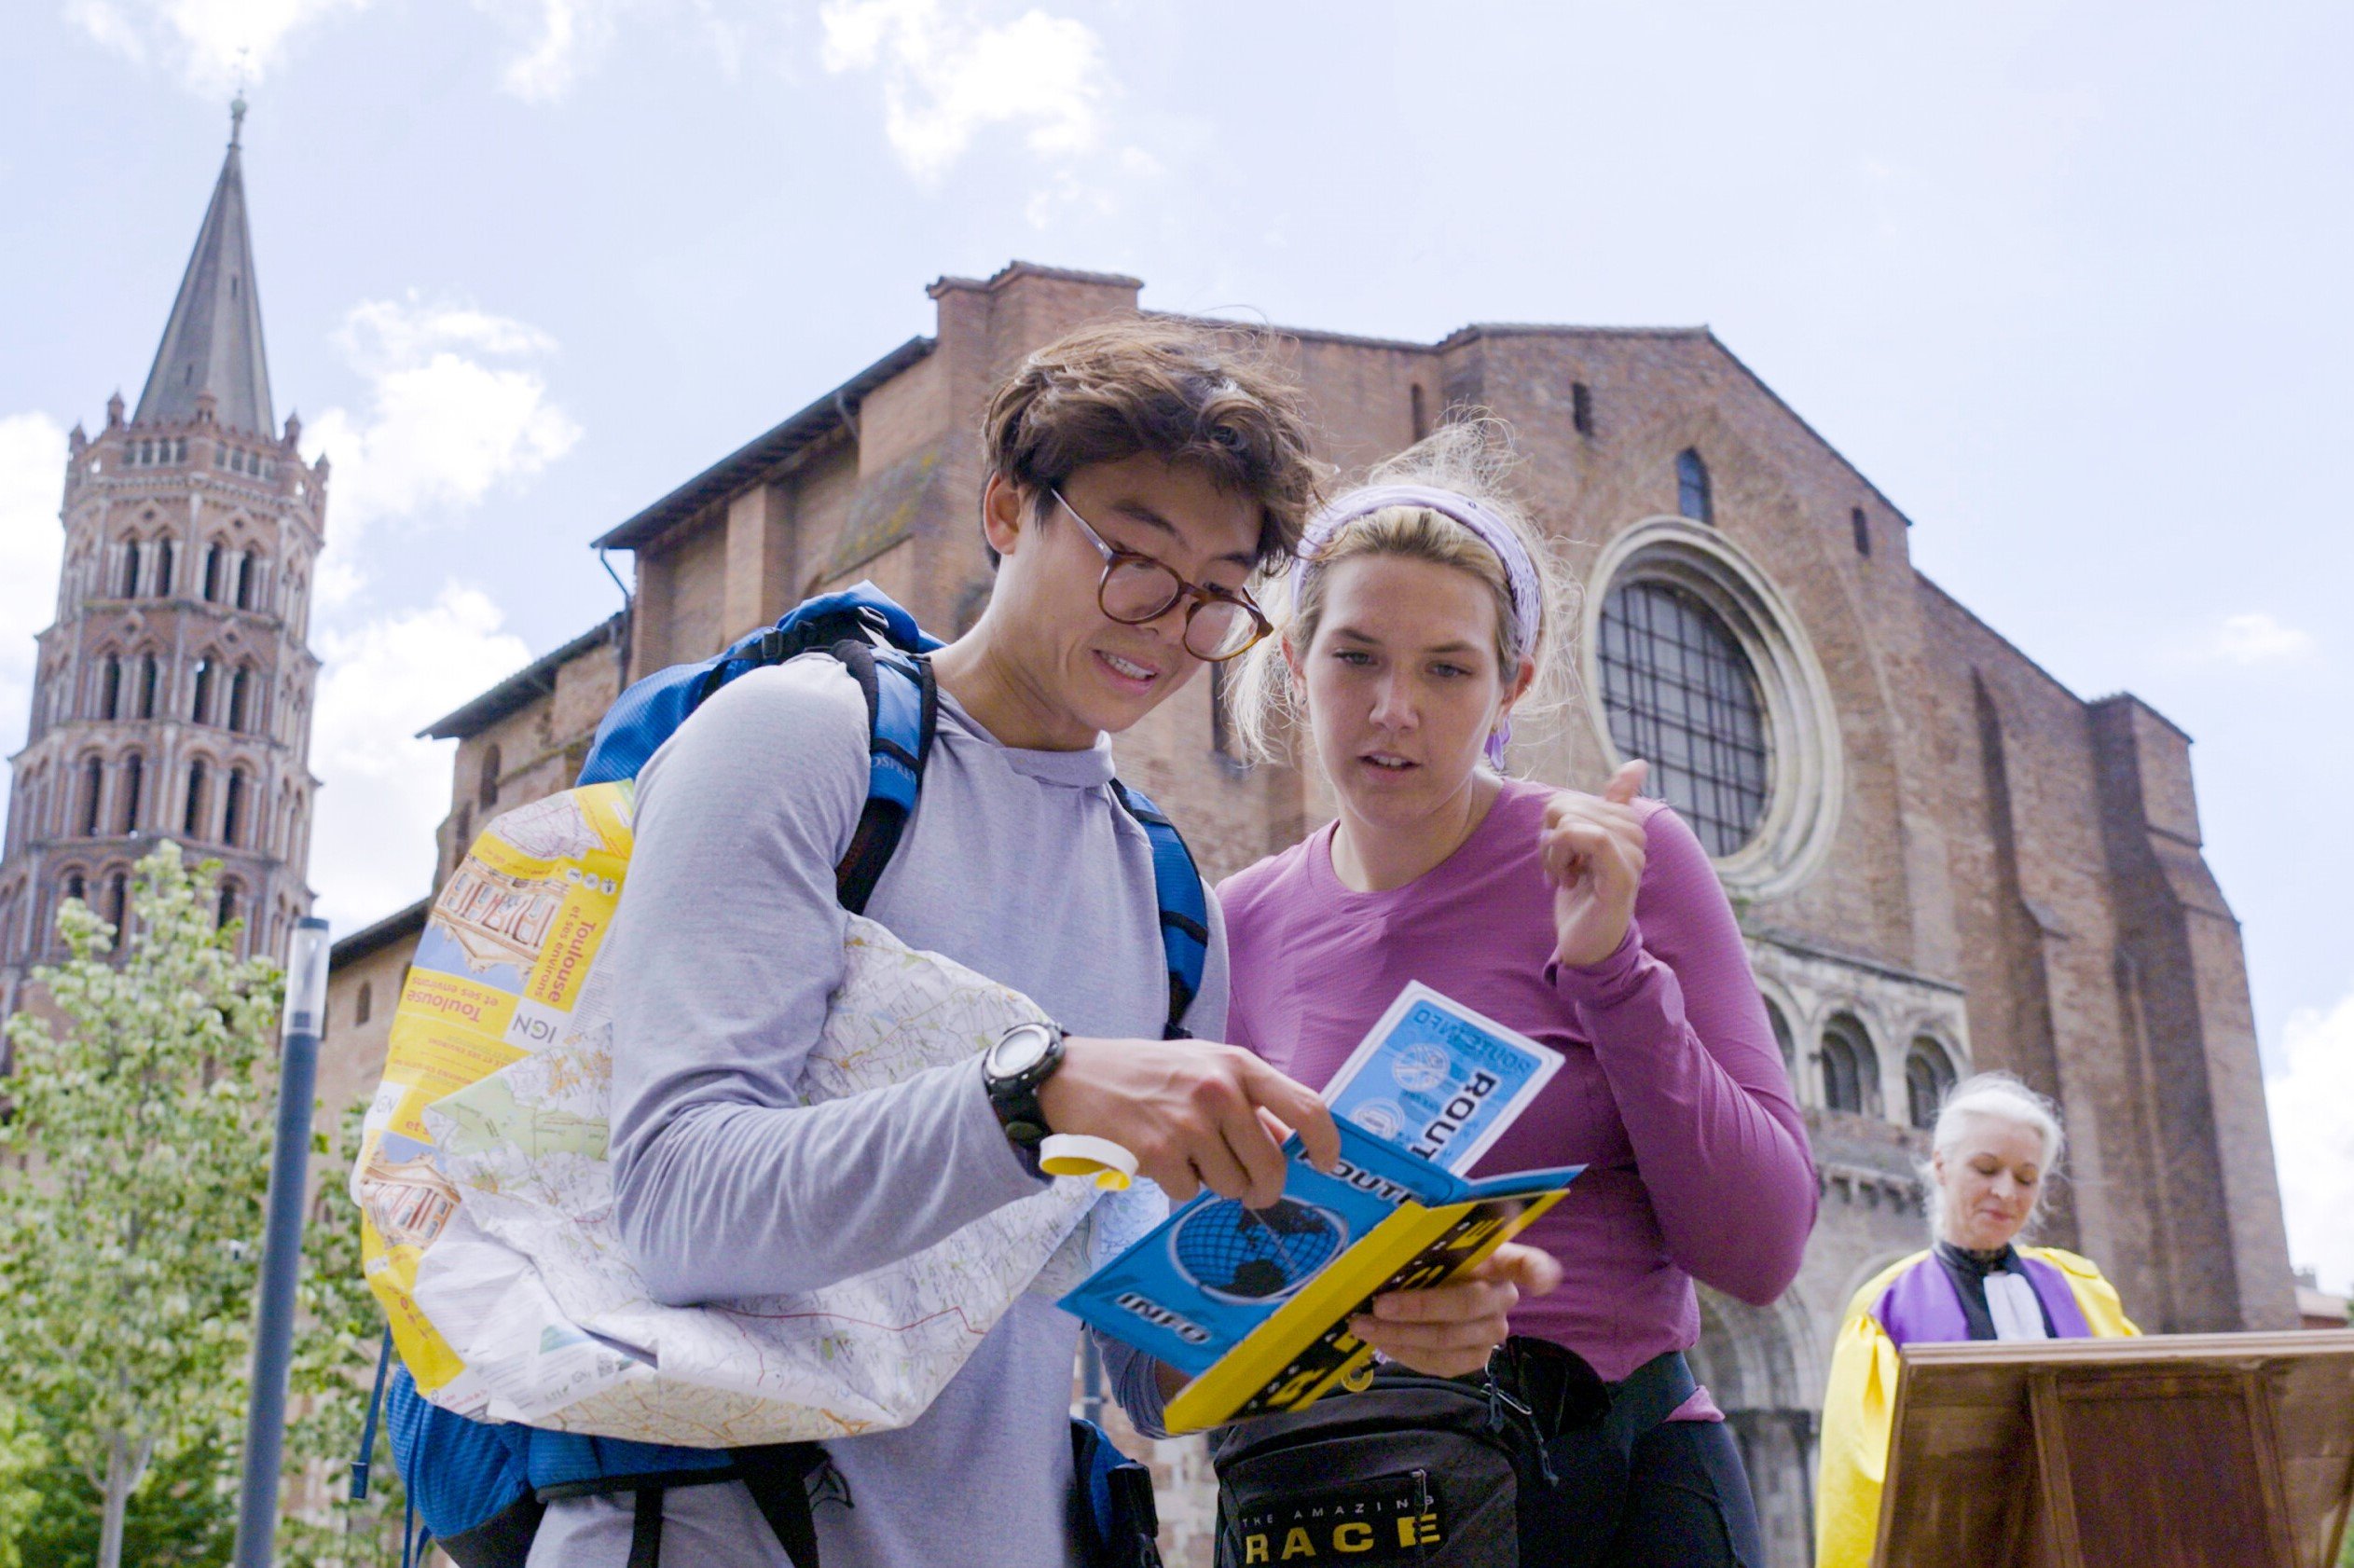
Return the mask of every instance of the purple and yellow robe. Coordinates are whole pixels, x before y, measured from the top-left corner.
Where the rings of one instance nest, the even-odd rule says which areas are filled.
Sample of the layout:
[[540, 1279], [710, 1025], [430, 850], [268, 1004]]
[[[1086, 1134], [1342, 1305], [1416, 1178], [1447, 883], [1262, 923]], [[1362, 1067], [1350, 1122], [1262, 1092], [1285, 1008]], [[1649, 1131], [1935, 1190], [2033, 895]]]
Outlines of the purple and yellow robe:
[[[1866, 1568], [1875, 1546], [1902, 1345], [1912, 1341], [1952, 1342], [1971, 1338], [1960, 1293], [1933, 1251], [1900, 1259], [1867, 1283], [1852, 1298], [1835, 1345], [1823, 1420], [1816, 1505], [1817, 1568]], [[2124, 1314], [2117, 1292], [2088, 1259], [2057, 1248], [2018, 1247], [2018, 1263], [2057, 1338], [2115, 1337], [2140, 1333]]]

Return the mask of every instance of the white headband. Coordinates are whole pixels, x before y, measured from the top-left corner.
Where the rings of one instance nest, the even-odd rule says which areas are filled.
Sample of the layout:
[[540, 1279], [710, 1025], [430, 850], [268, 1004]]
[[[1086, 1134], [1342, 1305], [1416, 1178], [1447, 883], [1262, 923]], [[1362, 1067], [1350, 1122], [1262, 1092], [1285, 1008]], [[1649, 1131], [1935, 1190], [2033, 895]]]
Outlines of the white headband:
[[[1392, 506], [1416, 507], [1439, 513], [1471, 531], [1486, 544], [1503, 566], [1514, 612], [1514, 651], [1516, 661], [1531, 657], [1541, 623], [1542, 595], [1535, 565], [1517, 533], [1494, 513], [1471, 497], [1450, 489], [1410, 483], [1363, 487], [1341, 497], [1317, 515], [1304, 530], [1298, 553], [1303, 573], [1315, 571], [1323, 564], [1318, 556], [1348, 523]], [[1499, 767], [1511, 732], [1508, 718], [1489, 739], [1485, 754]]]

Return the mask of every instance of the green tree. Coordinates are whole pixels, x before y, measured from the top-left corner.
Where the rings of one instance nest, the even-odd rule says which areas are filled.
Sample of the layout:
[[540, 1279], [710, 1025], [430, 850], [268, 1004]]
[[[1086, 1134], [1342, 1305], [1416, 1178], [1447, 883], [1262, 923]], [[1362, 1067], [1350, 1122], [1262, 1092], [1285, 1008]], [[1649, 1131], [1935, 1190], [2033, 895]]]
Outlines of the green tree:
[[[127, 1506], [122, 1530], [121, 1561], [141, 1568], [225, 1568], [231, 1556], [235, 1520], [234, 1503], [223, 1487], [227, 1467], [218, 1443], [208, 1440], [157, 1458]], [[81, 1568], [96, 1560], [102, 1537], [102, 1495], [79, 1466], [51, 1451], [47, 1467], [36, 1477], [39, 1506], [17, 1526], [11, 1545], [22, 1568]]]
[[19, 1538], [40, 1514], [44, 1499], [43, 1473], [51, 1463], [50, 1451], [36, 1422], [19, 1406], [0, 1399], [0, 1568], [23, 1568], [25, 1559], [19, 1547]]
[[[59, 1022], [23, 1011], [7, 1024], [18, 1064], [5, 1148], [21, 1173], [0, 1184], [0, 1358], [15, 1407], [37, 1416], [57, 1460], [80, 1473], [96, 1495], [99, 1568], [119, 1568], [133, 1494], [152, 1473], [160, 1484], [140, 1508], [145, 1557], [213, 1558], [233, 1512], [272, 1133], [282, 974], [274, 961], [236, 957], [237, 926], [215, 927], [216, 861], [189, 868], [168, 843], [136, 867], [130, 933], [124, 937], [78, 901], [68, 901], [58, 921], [70, 958], [33, 977], [48, 991]], [[296, 1356], [299, 1424], [288, 1450], [289, 1471], [309, 1480], [313, 1528], [288, 1560], [328, 1563], [376, 1537], [385, 1497], [363, 1519], [322, 1502], [328, 1430], [356, 1437], [369, 1361], [353, 1220], [310, 1226], [309, 1261]], [[324, 1190], [319, 1205], [342, 1221], [351, 1208]]]

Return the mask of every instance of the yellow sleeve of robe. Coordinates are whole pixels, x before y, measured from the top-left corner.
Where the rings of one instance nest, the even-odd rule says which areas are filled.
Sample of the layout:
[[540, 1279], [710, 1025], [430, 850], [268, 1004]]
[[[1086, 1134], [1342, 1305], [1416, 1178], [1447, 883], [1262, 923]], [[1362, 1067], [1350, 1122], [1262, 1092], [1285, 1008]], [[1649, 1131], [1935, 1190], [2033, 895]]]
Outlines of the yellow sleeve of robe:
[[[1835, 1343], [1821, 1432], [1816, 1504], [1817, 1568], [1867, 1568], [1876, 1538], [1899, 1366], [1898, 1350], [1870, 1311], [1898, 1275], [1927, 1255], [1917, 1254], [1898, 1261], [1862, 1287], [1852, 1300]], [[2138, 1335], [2140, 1331], [2125, 1314], [2116, 1290], [2087, 1259], [2058, 1248], [2030, 1247], [2019, 1250], [2061, 1270], [2095, 1338]]]
[[1921, 1260], [1926, 1252], [1902, 1259], [1864, 1286], [1852, 1300], [1835, 1342], [1820, 1434], [1816, 1512], [1816, 1568], [1867, 1568], [1875, 1541], [1899, 1366], [1897, 1347], [1872, 1314], [1872, 1309], [1897, 1276]]
[[2095, 1338], [2140, 1336], [2141, 1330], [2125, 1315], [2117, 1290], [2090, 1260], [2062, 1249], [2038, 1246], [2018, 1249], [2025, 1255], [2049, 1263], [2062, 1271]]

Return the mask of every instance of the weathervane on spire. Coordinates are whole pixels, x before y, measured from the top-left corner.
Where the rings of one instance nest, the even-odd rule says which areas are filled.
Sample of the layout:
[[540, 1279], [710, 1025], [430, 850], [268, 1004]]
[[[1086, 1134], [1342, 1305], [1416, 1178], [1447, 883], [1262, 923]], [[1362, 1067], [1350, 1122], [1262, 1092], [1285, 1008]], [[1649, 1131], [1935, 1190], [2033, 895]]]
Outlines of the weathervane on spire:
[[231, 148], [238, 148], [241, 144], [242, 120], [248, 109], [243, 91], [250, 67], [250, 49], [240, 48], [236, 89], [230, 107], [232, 125]]

